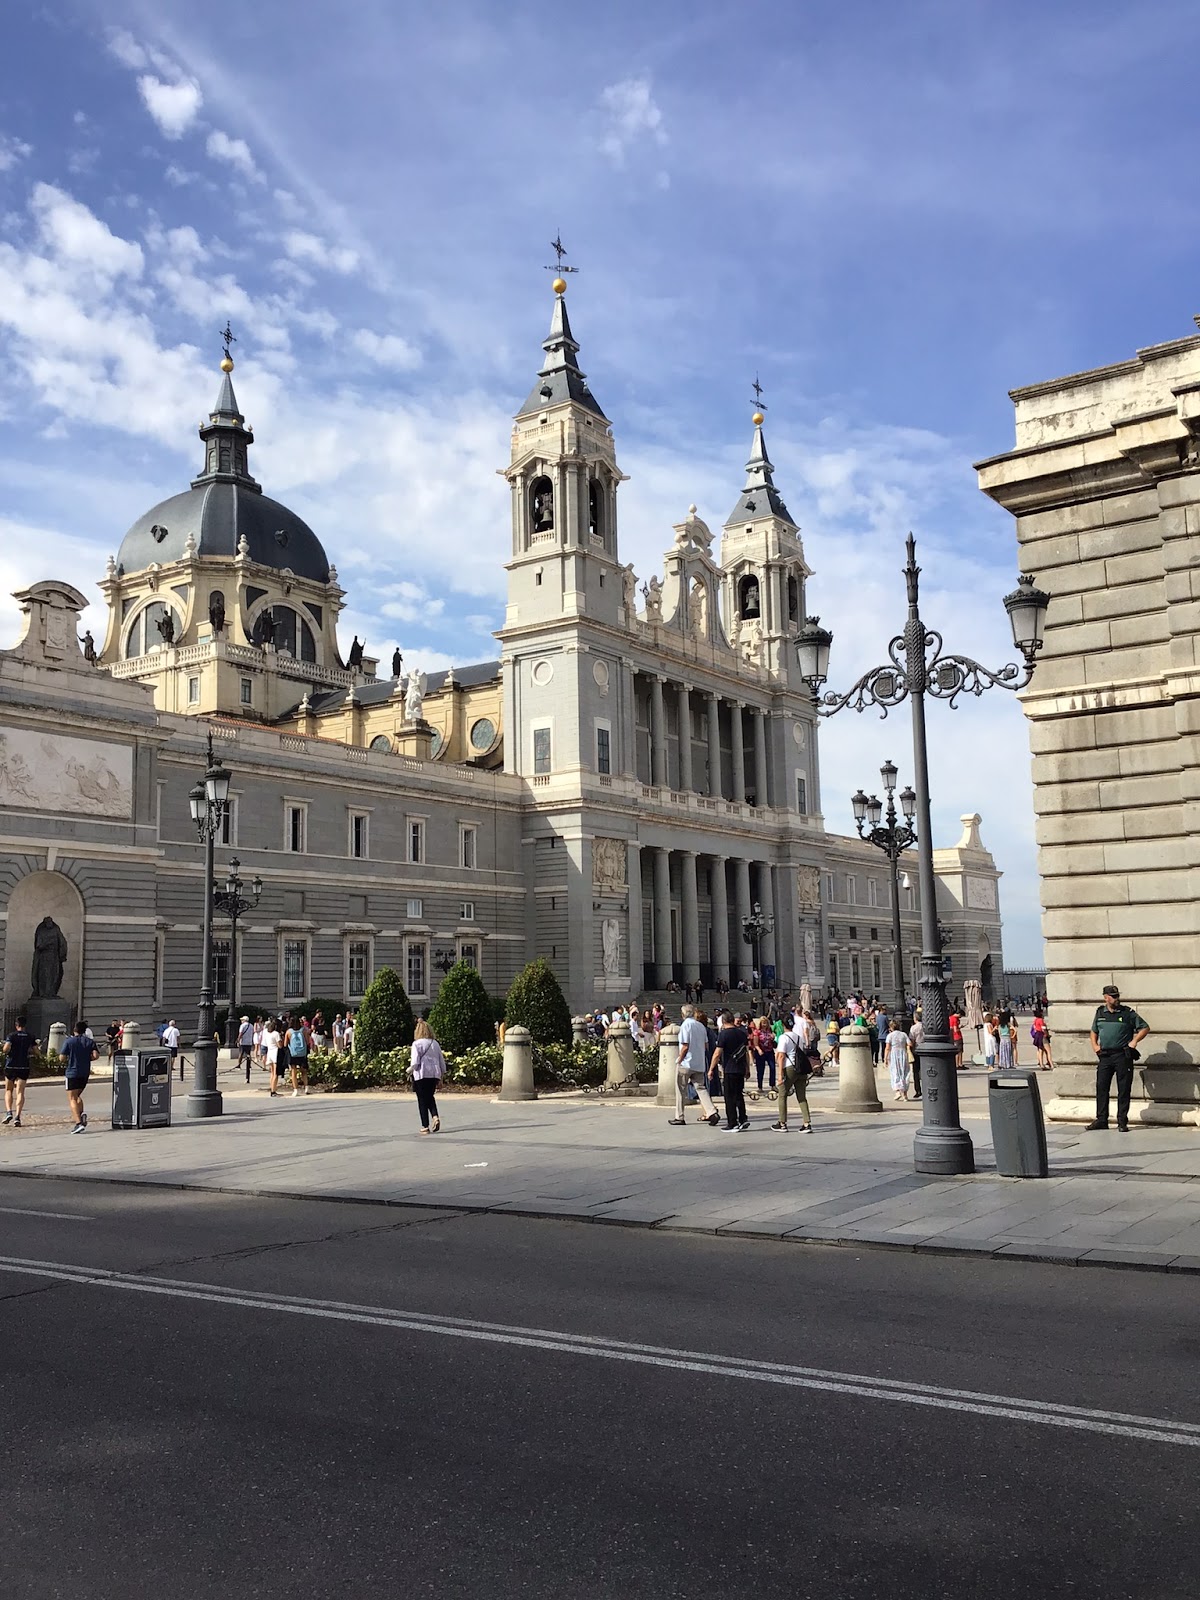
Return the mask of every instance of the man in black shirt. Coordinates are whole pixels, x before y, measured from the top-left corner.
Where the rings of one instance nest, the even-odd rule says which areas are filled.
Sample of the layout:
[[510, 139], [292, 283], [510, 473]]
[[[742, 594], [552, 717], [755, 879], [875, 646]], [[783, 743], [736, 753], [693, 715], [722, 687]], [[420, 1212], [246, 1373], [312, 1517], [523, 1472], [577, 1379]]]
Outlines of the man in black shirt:
[[76, 1119], [72, 1132], [76, 1134], [86, 1132], [88, 1120], [83, 1107], [83, 1095], [90, 1077], [91, 1065], [99, 1053], [94, 1041], [88, 1032], [86, 1021], [81, 1020], [76, 1023], [75, 1033], [67, 1038], [60, 1054], [65, 1064], [65, 1084], [71, 1113]]
[[724, 1086], [724, 1101], [726, 1113], [725, 1131], [748, 1131], [750, 1126], [745, 1103], [744, 1092], [748, 1061], [749, 1036], [743, 1016], [732, 1017], [726, 1012], [722, 1018], [711, 1066], [720, 1068]]
[[36, 1043], [35, 1039], [27, 1032], [25, 1017], [18, 1017], [15, 1030], [4, 1040], [3, 1049], [5, 1084], [5, 1110], [4, 1123], [20, 1127], [25, 1098], [26, 1085], [30, 1068], [30, 1055]]

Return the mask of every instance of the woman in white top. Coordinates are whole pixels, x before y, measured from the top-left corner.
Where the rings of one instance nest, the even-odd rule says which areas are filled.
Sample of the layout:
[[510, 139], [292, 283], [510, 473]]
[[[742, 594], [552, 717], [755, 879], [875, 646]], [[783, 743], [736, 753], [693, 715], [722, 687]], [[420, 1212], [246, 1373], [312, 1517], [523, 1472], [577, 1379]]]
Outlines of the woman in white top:
[[895, 1026], [886, 1036], [885, 1045], [892, 1089], [896, 1100], [908, 1100], [908, 1080], [910, 1043], [907, 1033]]
[[422, 1135], [440, 1132], [440, 1122], [436, 1102], [436, 1088], [446, 1071], [446, 1064], [440, 1045], [434, 1037], [427, 1021], [421, 1019], [416, 1024], [410, 1058], [410, 1072], [413, 1077], [422, 1126]]
[[276, 1025], [275, 1020], [271, 1019], [264, 1030], [262, 1038], [266, 1056], [266, 1061], [270, 1074], [270, 1093], [273, 1097], [277, 1095], [279, 1050], [282, 1044], [282, 1037]]

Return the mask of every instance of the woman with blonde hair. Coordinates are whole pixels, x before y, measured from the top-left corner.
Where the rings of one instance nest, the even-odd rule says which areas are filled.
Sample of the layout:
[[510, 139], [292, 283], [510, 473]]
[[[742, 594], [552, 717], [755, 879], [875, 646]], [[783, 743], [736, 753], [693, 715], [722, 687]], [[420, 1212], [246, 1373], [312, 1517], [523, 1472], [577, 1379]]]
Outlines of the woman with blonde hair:
[[416, 1024], [410, 1058], [410, 1073], [413, 1079], [422, 1126], [422, 1135], [440, 1132], [440, 1123], [436, 1101], [436, 1085], [446, 1074], [446, 1063], [442, 1050], [426, 1020], [421, 1018]]

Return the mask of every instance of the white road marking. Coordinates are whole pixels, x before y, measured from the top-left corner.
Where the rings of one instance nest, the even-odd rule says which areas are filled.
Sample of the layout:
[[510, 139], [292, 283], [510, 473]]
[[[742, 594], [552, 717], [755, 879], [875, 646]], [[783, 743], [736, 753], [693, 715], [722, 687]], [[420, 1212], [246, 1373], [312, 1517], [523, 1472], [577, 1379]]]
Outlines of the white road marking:
[[942, 1409], [1167, 1444], [1200, 1447], [1200, 1424], [862, 1375], [779, 1364], [749, 1362], [742, 1358], [624, 1342], [601, 1337], [491, 1323], [432, 1314], [214, 1286], [69, 1264], [0, 1256], [0, 1272], [236, 1307], [620, 1361], [668, 1369]]
[[88, 1221], [95, 1219], [91, 1216], [82, 1214], [64, 1213], [6, 1206], [0, 1206], [0, 1213], [6, 1214], [23, 1215], [60, 1220], [71, 1220]]

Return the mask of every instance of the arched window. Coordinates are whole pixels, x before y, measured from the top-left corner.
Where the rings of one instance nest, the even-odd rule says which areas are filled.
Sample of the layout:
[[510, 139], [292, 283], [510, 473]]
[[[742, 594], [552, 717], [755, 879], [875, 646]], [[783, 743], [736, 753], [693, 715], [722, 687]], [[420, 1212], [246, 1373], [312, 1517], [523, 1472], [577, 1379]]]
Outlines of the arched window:
[[315, 637], [307, 622], [290, 607], [278, 605], [264, 607], [256, 619], [251, 636], [258, 645], [272, 643], [277, 652], [289, 654], [302, 661], [316, 663], [317, 657]]
[[553, 487], [549, 478], [542, 475], [531, 483], [529, 491], [529, 514], [531, 531], [536, 534], [552, 531], [554, 527]]
[[603, 541], [605, 534], [603, 514], [603, 489], [598, 479], [591, 478], [588, 485], [588, 517], [589, 531], [592, 538], [598, 541]]
[[799, 617], [799, 584], [797, 578], [793, 575], [788, 577], [787, 584], [787, 604], [789, 621], [796, 622]]
[[388, 736], [380, 734], [372, 738], [369, 745], [370, 751], [383, 752], [391, 752], [392, 748], [392, 740]]
[[761, 615], [760, 586], [757, 576], [749, 574], [742, 577], [738, 586], [738, 602], [739, 614], [743, 619], [756, 618]]
[[230, 471], [231, 461], [231, 454], [230, 445], [222, 440], [219, 444], [219, 453], [220, 471], [226, 473]]
[[[133, 659], [148, 653], [157, 647], [174, 642], [177, 636], [178, 620], [172, 608], [163, 602], [156, 599], [136, 614], [125, 636], [123, 654], [125, 659]], [[168, 617], [171, 639], [167, 638], [161, 625]]]

